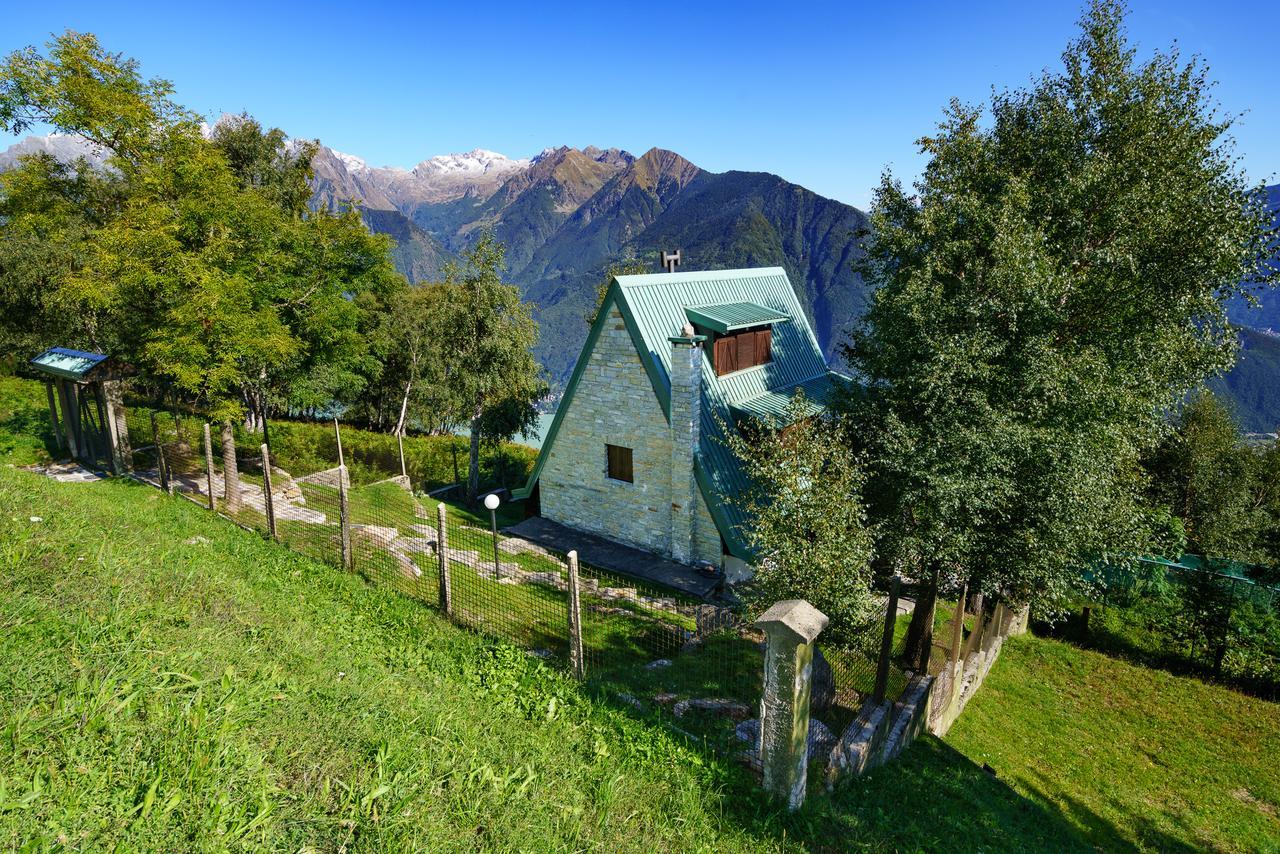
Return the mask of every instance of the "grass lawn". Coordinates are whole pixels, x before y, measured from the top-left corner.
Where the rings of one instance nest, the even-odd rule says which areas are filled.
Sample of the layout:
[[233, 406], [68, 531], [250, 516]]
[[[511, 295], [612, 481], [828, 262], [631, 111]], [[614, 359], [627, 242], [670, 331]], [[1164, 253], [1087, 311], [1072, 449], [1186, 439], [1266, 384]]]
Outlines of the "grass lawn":
[[1089, 843], [1103, 849], [1202, 850], [1280, 851], [1280, 705], [1189, 678], [1137, 666], [1055, 640], [1027, 636], [1009, 641], [991, 674], [948, 735], [947, 742], [976, 762], [992, 765], [1002, 781], [1080, 831]]
[[[0, 473], [0, 775], [0, 848], [68, 843], [85, 848], [186, 849], [195, 847], [509, 849], [751, 850], [796, 848], [927, 847], [962, 832], [977, 832], [1001, 847], [1046, 848], [1064, 825], [936, 740], [927, 740], [903, 762], [788, 816], [761, 796], [747, 771], [698, 748], [517, 650], [459, 629], [408, 597], [289, 551], [157, 490], [125, 481], [62, 485], [6, 466]], [[925, 787], [932, 794], [918, 801], [902, 795]]]
[[[515, 648], [457, 628], [397, 589], [273, 545], [187, 502], [125, 480], [63, 485], [10, 467], [42, 459], [50, 447], [42, 388], [0, 377], [0, 848], [269, 849], [607, 850], [1059, 850], [1204, 848], [1280, 850], [1278, 775], [1280, 707], [1199, 682], [1125, 664], [1051, 640], [1015, 639], [946, 741], [923, 737], [899, 761], [827, 794], [814, 792], [801, 812], [790, 816], [762, 795], [747, 770]], [[368, 511], [408, 520], [410, 507], [374, 491]]]

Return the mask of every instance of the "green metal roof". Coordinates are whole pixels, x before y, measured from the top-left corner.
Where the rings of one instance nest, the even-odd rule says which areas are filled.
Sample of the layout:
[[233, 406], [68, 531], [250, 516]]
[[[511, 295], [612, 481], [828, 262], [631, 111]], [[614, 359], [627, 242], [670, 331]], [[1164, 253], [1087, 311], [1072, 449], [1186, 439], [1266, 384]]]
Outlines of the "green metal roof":
[[30, 362], [39, 371], [63, 378], [79, 381], [84, 380], [89, 373], [108, 358], [105, 354], [94, 353], [58, 347], [46, 351]]
[[687, 309], [747, 303], [779, 314], [792, 321], [775, 327], [771, 342], [772, 362], [717, 378], [708, 358], [704, 357], [702, 375], [703, 396], [699, 452], [695, 459], [695, 476], [709, 508], [732, 554], [749, 561], [753, 558], [740, 530], [747, 521], [743, 510], [733, 502], [750, 487], [747, 476], [725, 442], [724, 429], [733, 425], [732, 408], [772, 392], [790, 397], [791, 390], [829, 374], [820, 347], [783, 268], [770, 268], [617, 276], [611, 284], [582, 351], [527, 485], [516, 494], [525, 497], [531, 492], [552, 449], [562, 419], [569, 410], [576, 387], [611, 307], [617, 305], [665, 416], [670, 417], [670, 337], [678, 335], [688, 319]]
[[757, 326], [782, 322], [788, 320], [789, 316], [777, 310], [751, 302], [734, 302], [686, 308], [685, 313], [689, 320], [696, 325], [721, 333]]
[[788, 420], [790, 403], [796, 391], [803, 392], [805, 400], [805, 416], [815, 415], [825, 410], [829, 395], [833, 389], [844, 386], [851, 381], [847, 376], [829, 371], [791, 387], [781, 387], [735, 403], [730, 407], [736, 417], [756, 419], [771, 427], [784, 427]]

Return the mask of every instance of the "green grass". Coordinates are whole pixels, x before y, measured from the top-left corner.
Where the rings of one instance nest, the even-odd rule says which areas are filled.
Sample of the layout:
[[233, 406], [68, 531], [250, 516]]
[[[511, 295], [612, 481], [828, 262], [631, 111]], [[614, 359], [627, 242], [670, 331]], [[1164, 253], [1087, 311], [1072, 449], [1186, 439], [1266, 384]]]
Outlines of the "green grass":
[[1026, 636], [1008, 641], [997, 664], [946, 740], [978, 763], [990, 763], [1003, 782], [1076, 828], [1093, 845], [1110, 851], [1135, 846], [1150, 850], [1280, 850], [1280, 705], [1188, 678], [1140, 667], [1054, 640]]
[[[0, 469], [0, 506], [22, 510], [0, 516], [0, 770], [0, 847], [73, 843], [84, 848], [184, 849], [201, 847], [506, 849], [560, 848], [752, 850], [803, 847], [922, 847], [965, 830], [990, 833], [993, 841], [1044, 848], [1051, 839], [1040, 811], [932, 739], [902, 762], [788, 817], [759, 793], [749, 774], [511, 647], [453, 627], [421, 603], [274, 545], [186, 502], [134, 483], [60, 484], [11, 469]], [[906, 803], [900, 793], [927, 783], [934, 793], [925, 806]]]
[[56, 448], [49, 418], [46, 390], [43, 384], [10, 376], [0, 376], [0, 462], [19, 465], [48, 461]]
[[[650, 671], [622, 667], [585, 687], [510, 645], [455, 627], [405, 591], [431, 602], [429, 573], [415, 587], [369, 561], [362, 573], [347, 573], [261, 539], [190, 503], [124, 480], [66, 485], [0, 466], [0, 848], [67, 846], [151, 850], [254, 848], [732, 850], [792, 849], [997, 850], [1186, 849], [1279, 850], [1279, 707], [1204, 683], [1126, 664], [1052, 640], [1014, 639], [946, 741], [923, 737], [899, 761], [825, 795], [816, 791], [800, 813], [788, 816], [761, 794], [749, 772], [617, 700], [616, 690], [709, 693], [752, 674], [719, 669], [693, 654], [679, 667]], [[10, 466], [41, 460], [51, 448], [39, 385], [0, 378], [0, 458]], [[459, 578], [459, 589], [504, 612], [564, 614], [561, 594], [531, 585], [499, 585], [475, 575]], [[656, 651], [626, 622], [647, 623], [637, 615], [597, 621], [599, 650], [639, 662]], [[378, 518], [417, 518], [408, 496], [376, 487], [356, 505]], [[449, 534], [484, 549], [483, 516], [454, 513]], [[319, 557], [336, 561], [335, 530], [306, 526]], [[687, 726], [708, 735], [712, 721]]]

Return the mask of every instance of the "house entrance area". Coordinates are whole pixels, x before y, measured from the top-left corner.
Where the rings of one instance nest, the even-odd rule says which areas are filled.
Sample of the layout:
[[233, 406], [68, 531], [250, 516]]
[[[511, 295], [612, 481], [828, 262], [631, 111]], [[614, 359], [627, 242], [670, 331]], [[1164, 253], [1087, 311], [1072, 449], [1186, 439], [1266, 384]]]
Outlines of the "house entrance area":
[[707, 577], [696, 569], [667, 559], [657, 555], [568, 527], [542, 517], [531, 517], [503, 531], [562, 554], [575, 549], [583, 563], [626, 576], [660, 585], [699, 599], [710, 600], [717, 598], [724, 583], [722, 579]]

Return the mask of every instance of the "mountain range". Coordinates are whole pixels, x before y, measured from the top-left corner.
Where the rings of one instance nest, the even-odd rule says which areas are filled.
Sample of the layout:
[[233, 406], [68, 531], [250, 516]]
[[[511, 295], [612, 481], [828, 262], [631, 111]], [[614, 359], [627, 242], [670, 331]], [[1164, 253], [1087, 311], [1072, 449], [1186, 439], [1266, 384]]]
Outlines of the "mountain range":
[[827, 355], [835, 357], [844, 326], [862, 313], [869, 293], [852, 268], [867, 221], [863, 212], [767, 173], [706, 171], [673, 152], [655, 148], [638, 157], [617, 148], [549, 148], [529, 160], [515, 160], [484, 150], [426, 160], [412, 169], [372, 168], [360, 159], [322, 147], [314, 161], [314, 205], [358, 204], [371, 230], [391, 234], [397, 241], [397, 264], [412, 281], [436, 278], [443, 264], [465, 250], [484, 229], [491, 229], [507, 249], [507, 274], [533, 304], [542, 332], [537, 354], [556, 380], [567, 378], [587, 330], [583, 318], [595, 301], [596, 287], [613, 263], [633, 258], [657, 271], [658, 251], [681, 249], [686, 270], [776, 265], [786, 268]]
[[[865, 213], [768, 173], [704, 170], [674, 152], [655, 148], [638, 157], [616, 148], [549, 148], [529, 159], [514, 159], [483, 149], [428, 158], [411, 169], [371, 166], [360, 158], [321, 145], [313, 161], [313, 207], [356, 206], [370, 230], [392, 237], [395, 265], [412, 282], [434, 281], [488, 227], [506, 245], [507, 276], [534, 305], [541, 332], [537, 354], [554, 381], [563, 382], [571, 371], [588, 329], [584, 318], [610, 265], [631, 258], [658, 272], [658, 251], [682, 249], [684, 269], [714, 269], [774, 265], [785, 267], [827, 357], [836, 363], [845, 330], [862, 315], [871, 293], [853, 269], [867, 225]], [[1258, 293], [1258, 306], [1238, 297], [1228, 305], [1228, 318], [1241, 329], [1240, 361], [1231, 372], [1210, 382], [1215, 391], [1230, 400], [1246, 431], [1271, 431], [1280, 423], [1280, 363], [1280, 338], [1268, 332], [1280, 328], [1280, 290]], [[0, 172], [26, 154], [45, 152], [68, 162], [82, 155], [99, 166], [103, 158], [78, 137], [55, 134], [28, 138], [0, 153]], [[1280, 224], [1280, 185], [1265, 189]]]

